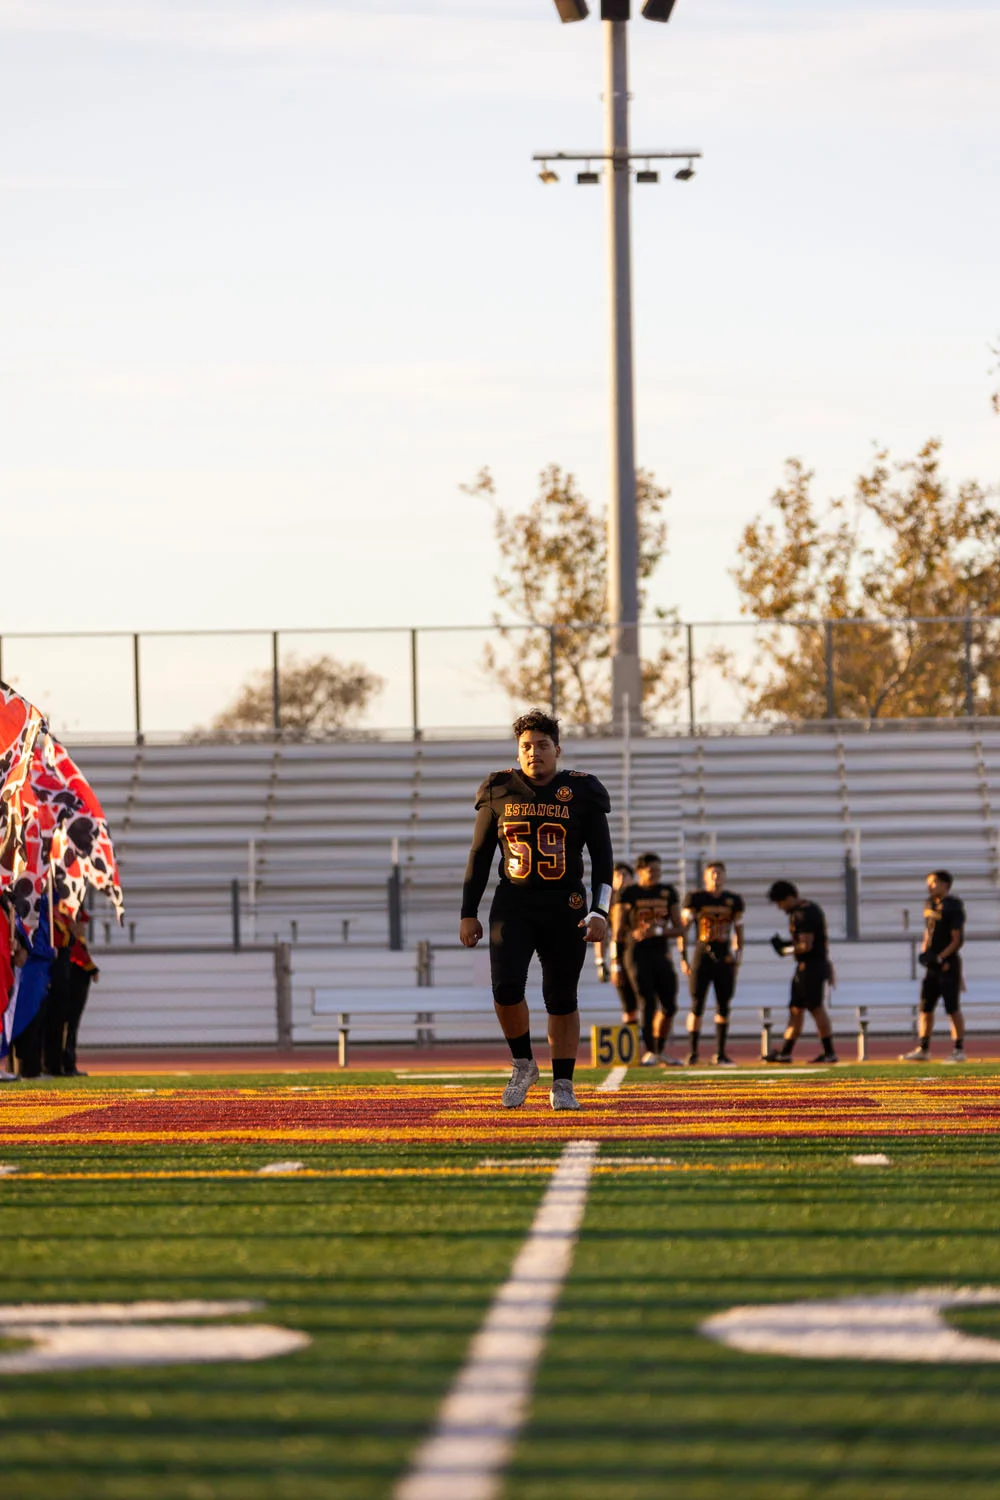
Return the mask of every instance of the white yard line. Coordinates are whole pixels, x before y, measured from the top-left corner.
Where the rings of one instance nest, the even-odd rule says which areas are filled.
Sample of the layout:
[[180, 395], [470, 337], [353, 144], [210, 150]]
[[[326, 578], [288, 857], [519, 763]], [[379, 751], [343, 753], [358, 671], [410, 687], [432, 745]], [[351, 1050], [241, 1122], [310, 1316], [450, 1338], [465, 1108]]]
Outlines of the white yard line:
[[596, 1088], [597, 1092], [610, 1092], [619, 1090], [627, 1074], [627, 1068], [623, 1066], [615, 1066]]
[[440, 1409], [435, 1430], [416, 1455], [412, 1467], [394, 1491], [394, 1500], [494, 1500], [502, 1488], [503, 1474], [527, 1413], [534, 1377], [552, 1317], [572, 1261], [598, 1148], [597, 1141], [583, 1140], [567, 1144], [506, 1283], [498, 1291], [484, 1321], [473, 1340], [465, 1362]]

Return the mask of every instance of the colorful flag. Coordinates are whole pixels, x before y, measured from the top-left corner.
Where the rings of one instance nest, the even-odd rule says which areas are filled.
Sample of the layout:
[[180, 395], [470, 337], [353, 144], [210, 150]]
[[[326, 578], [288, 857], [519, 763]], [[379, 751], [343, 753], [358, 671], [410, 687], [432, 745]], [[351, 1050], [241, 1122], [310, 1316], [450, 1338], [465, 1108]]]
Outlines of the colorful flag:
[[30, 771], [37, 742], [46, 727], [43, 717], [36, 707], [0, 681], [0, 873], [7, 870], [16, 876], [27, 867], [30, 855], [26, 845], [31, 806]]

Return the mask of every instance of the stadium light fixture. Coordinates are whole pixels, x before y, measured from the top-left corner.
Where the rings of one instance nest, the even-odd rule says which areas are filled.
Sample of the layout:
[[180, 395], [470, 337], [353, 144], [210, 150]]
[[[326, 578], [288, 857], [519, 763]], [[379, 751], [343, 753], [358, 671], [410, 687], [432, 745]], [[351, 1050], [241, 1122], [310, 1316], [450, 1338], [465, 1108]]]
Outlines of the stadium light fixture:
[[620, 22], [627, 22], [630, 18], [630, 0], [601, 0], [601, 17], [603, 21]]
[[657, 184], [659, 181], [659, 173], [651, 168], [647, 159], [645, 168], [638, 170], [636, 174], [636, 181], [640, 184]]
[[577, 185], [597, 185], [600, 181], [600, 173], [592, 169], [589, 160], [584, 170], [580, 171], [576, 174]]
[[642, 10], [643, 17], [648, 20], [666, 23], [670, 19], [676, 0], [645, 0]]
[[542, 164], [542, 169], [538, 175], [541, 182], [546, 185], [558, 183], [559, 179], [558, 174], [548, 166], [547, 162]]
[[589, 10], [586, 0], [555, 0], [556, 7], [561, 21], [567, 23], [583, 20], [588, 16]]
[[684, 182], [690, 181], [696, 175], [695, 170], [691, 161], [689, 161], [686, 166], [678, 170], [675, 174], [675, 179]]

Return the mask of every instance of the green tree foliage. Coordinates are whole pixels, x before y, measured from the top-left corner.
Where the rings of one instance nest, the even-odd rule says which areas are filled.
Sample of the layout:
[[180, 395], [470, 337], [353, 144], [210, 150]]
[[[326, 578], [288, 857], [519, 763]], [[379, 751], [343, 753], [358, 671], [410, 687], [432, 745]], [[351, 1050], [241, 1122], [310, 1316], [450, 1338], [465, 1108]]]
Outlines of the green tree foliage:
[[[989, 715], [1000, 711], [1000, 636], [995, 625], [973, 621], [949, 623], [939, 618], [995, 613], [1000, 550], [1000, 514], [990, 493], [973, 481], [952, 488], [940, 472], [940, 441], [930, 440], [912, 460], [893, 464], [886, 452], [877, 452], [871, 469], [856, 480], [852, 497], [819, 504], [812, 493], [813, 474], [798, 459], [787, 462], [785, 482], [773, 495], [769, 512], [745, 527], [733, 575], [742, 596], [742, 612], [774, 624], [762, 634], [757, 662], [747, 673], [730, 672], [745, 693], [751, 718], [818, 718], [826, 715], [826, 634], [820, 621], [837, 621], [833, 637], [836, 714], [841, 718], [948, 717], [965, 712], [969, 685], [965, 661], [971, 656], [975, 710]], [[817, 622], [810, 628], [790, 628], [793, 621]]]
[[[335, 736], [358, 724], [372, 701], [382, 690], [385, 681], [358, 663], [342, 663], [327, 655], [303, 660], [290, 656], [279, 671], [280, 718], [283, 738], [294, 740], [321, 739]], [[273, 679], [271, 671], [263, 670], [250, 675], [235, 701], [212, 721], [210, 732], [214, 734], [251, 735], [273, 732]]]
[[[463, 492], [492, 503], [500, 569], [494, 580], [501, 611], [494, 615], [503, 648], [488, 647], [484, 655], [484, 667], [497, 678], [515, 704], [548, 704], [553, 675], [557, 710], [565, 719], [582, 728], [599, 728], [610, 722], [610, 639], [607, 623], [607, 524], [579, 489], [573, 474], [552, 464], [540, 473], [537, 495], [525, 511], [508, 511], [497, 504], [494, 479], [486, 467]], [[662, 511], [670, 493], [656, 484], [653, 474], [641, 469], [637, 475], [640, 565], [640, 608], [645, 604], [647, 584], [666, 553], [667, 532]], [[643, 662], [644, 712], [649, 717], [670, 706], [679, 695], [675, 655], [668, 642], [672, 633], [665, 629], [656, 654]], [[676, 617], [660, 610], [655, 616], [669, 625]]]

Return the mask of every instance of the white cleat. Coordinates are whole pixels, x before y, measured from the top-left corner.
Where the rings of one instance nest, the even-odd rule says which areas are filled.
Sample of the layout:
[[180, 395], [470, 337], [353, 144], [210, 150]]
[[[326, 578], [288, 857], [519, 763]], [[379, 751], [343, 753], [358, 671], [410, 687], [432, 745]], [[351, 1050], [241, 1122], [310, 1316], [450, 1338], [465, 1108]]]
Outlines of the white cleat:
[[513, 1064], [511, 1077], [502, 1094], [502, 1105], [506, 1108], [518, 1108], [524, 1104], [528, 1091], [538, 1080], [540, 1075], [537, 1064], [533, 1058], [527, 1059], [513, 1059]]
[[665, 1068], [680, 1067], [684, 1066], [683, 1060], [663, 1053], [657, 1060], [660, 1065]]
[[963, 1046], [956, 1046], [951, 1053], [942, 1060], [946, 1064], [956, 1064], [965, 1063], [968, 1061], [966, 1053]]
[[899, 1056], [899, 1060], [909, 1062], [918, 1062], [929, 1061], [929, 1051], [917, 1047]]
[[553, 1110], [579, 1110], [581, 1106], [575, 1095], [573, 1083], [571, 1079], [557, 1079], [553, 1081], [550, 1093], [550, 1103]]
[[655, 1054], [650, 1051], [646, 1051], [640, 1059], [639, 1065], [643, 1067], [648, 1067], [655, 1066], [658, 1060]]

